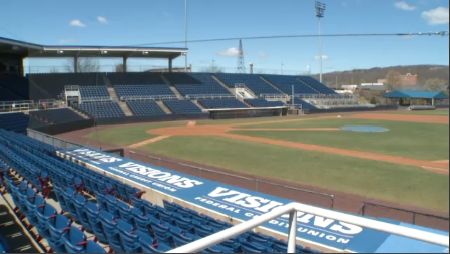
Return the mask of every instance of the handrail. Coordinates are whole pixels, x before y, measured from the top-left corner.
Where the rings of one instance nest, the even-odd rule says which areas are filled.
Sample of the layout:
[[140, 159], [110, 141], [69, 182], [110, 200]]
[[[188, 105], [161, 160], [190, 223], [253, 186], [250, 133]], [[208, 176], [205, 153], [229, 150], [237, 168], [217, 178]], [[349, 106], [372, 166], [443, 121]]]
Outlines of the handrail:
[[425, 231], [392, 224], [371, 219], [329, 210], [299, 203], [291, 203], [284, 206], [276, 208], [270, 212], [211, 235], [171, 250], [165, 253], [191, 253], [198, 252], [204, 249], [215, 245], [246, 232], [262, 224], [280, 216], [289, 213], [288, 253], [295, 253], [296, 247], [297, 219], [297, 212], [304, 212], [323, 217], [337, 220], [359, 226], [411, 238], [439, 245], [449, 247], [449, 237], [442, 235]]

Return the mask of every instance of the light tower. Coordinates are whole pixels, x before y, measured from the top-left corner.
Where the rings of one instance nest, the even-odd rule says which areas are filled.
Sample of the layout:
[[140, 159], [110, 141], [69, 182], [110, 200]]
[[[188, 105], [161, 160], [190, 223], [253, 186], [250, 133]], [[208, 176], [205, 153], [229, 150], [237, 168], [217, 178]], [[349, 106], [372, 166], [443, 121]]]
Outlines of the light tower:
[[322, 81], [323, 61], [323, 54], [322, 50], [323, 44], [322, 46], [321, 29], [321, 19], [322, 17], [323, 19], [326, 8], [326, 4], [322, 3], [323, 2], [316, 1], [315, 4], [316, 16], [318, 19], [318, 27], [319, 47], [319, 53], [320, 73], [320, 77], [319, 79], [321, 83]]
[[246, 73], [246, 69], [245, 65], [244, 54], [242, 42], [242, 39], [240, 39], [239, 42], [239, 50], [238, 59], [237, 72], [240, 73]]

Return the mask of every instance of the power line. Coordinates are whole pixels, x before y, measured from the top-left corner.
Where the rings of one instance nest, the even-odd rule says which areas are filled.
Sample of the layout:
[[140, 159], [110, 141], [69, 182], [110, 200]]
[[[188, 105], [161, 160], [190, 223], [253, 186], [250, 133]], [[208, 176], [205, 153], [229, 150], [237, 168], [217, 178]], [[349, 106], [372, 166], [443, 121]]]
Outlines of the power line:
[[[241, 40], [239, 39], [246, 40], [271, 39], [294, 38], [311, 38], [318, 37], [318, 34], [295, 34], [293, 35], [280, 35], [258, 36], [230, 37], [222, 38], [199, 39], [191, 40], [159, 42], [141, 43], [143, 44], [127, 45], [130, 46], [150, 46], [154, 45], [175, 44], [179, 44], [187, 42], [190, 43], [196, 43], [211, 42], [222, 41]], [[401, 33], [355, 33], [333, 34], [325, 34], [319, 35], [322, 37], [363, 37], [386, 36], [396, 36], [400, 37], [419, 36], [449, 36], [449, 31], [441, 31], [439, 32], [423, 32]]]

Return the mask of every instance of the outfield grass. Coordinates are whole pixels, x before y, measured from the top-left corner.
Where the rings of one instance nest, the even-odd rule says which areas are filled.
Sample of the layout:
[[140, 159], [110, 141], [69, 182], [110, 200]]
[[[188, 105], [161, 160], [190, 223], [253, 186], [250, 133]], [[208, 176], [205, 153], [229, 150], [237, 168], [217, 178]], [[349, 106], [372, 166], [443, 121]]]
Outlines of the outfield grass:
[[322, 187], [327, 189], [346, 192], [407, 205], [413, 205], [428, 209], [432, 209], [442, 212], [448, 212], [449, 180], [447, 176], [435, 174], [414, 167], [395, 165], [381, 162], [358, 159], [343, 156], [304, 151], [268, 145], [245, 142], [215, 137], [173, 137], [156, 143], [150, 144], [140, 148], [141, 150], [209, 165], [216, 166], [239, 172], [276, 178], [289, 181]]
[[449, 138], [448, 125], [437, 124], [386, 121], [378, 120], [350, 119], [344, 119], [313, 119], [265, 124], [249, 125], [242, 126], [243, 129], [262, 128], [340, 128], [346, 125], [373, 125], [388, 128], [390, 131], [382, 133], [362, 133], [338, 131], [339, 132], [313, 132], [291, 131], [282, 132], [276, 131], [235, 131], [234, 133], [250, 136], [266, 137], [274, 139], [321, 145], [340, 148], [381, 153], [425, 160], [444, 160], [449, 158]]
[[119, 125], [115, 126], [99, 131], [92, 132], [85, 136], [91, 140], [98, 141], [105, 144], [116, 145], [124, 146], [133, 144], [154, 137], [154, 135], [147, 133], [148, 130], [153, 129], [167, 127], [173, 127], [185, 125], [187, 121], [174, 121], [172, 122], [141, 123], [135, 124]]
[[449, 110], [447, 109], [438, 109], [434, 110], [418, 110], [408, 111], [410, 110], [389, 111], [389, 113], [398, 114], [417, 115], [436, 115], [449, 116]]

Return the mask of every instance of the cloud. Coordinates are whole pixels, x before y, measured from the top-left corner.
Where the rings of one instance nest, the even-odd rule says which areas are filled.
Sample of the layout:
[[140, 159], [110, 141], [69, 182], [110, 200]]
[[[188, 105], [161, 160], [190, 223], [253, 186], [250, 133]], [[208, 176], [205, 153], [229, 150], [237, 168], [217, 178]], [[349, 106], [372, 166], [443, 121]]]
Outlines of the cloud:
[[393, 5], [397, 8], [404, 11], [412, 11], [416, 9], [416, 6], [408, 3], [405, 1], [398, 1]]
[[239, 49], [235, 48], [236, 47], [232, 47], [230, 48], [229, 48], [223, 51], [216, 53], [220, 56], [233, 57], [235, 57], [239, 55]]
[[106, 17], [102, 16], [97, 16], [97, 21], [102, 24], [108, 24], [108, 21]]
[[423, 19], [424, 19], [431, 25], [437, 25], [448, 24], [449, 22], [449, 8], [447, 7], [439, 7], [427, 11], [423, 11], [421, 15]]
[[86, 27], [86, 25], [78, 19], [74, 19], [70, 21], [69, 24], [70, 26], [79, 27]]

